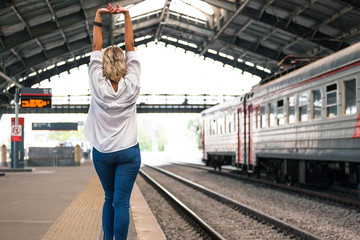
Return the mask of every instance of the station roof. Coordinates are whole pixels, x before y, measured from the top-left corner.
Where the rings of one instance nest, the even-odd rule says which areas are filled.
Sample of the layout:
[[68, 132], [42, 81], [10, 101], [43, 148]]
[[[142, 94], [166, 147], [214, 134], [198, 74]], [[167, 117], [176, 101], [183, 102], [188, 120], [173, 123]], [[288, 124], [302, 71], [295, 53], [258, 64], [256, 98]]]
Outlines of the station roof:
[[[284, 67], [291, 59], [296, 64], [303, 64], [330, 54], [360, 41], [360, 0], [352, 0], [224, 0], [124, 0], [119, 3], [130, 9], [133, 25], [136, 46], [154, 41], [158, 44], [166, 45], [170, 44], [243, 70], [264, 79], [270, 75], [281, 71], [280, 62]], [[6, 0], [0, 2], [0, 105], [8, 105], [12, 99], [15, 87], [30, 87], [53, 76], [88, 63], [92, 45], [92, 31], [94, 16], [98, 8], [107, 6], [107, 1], [93, 0]], [[112, 45], [123, 46], [124, 36], [124, 21], [120, 15], [104, 15], [103, 20], [103, 48]]]

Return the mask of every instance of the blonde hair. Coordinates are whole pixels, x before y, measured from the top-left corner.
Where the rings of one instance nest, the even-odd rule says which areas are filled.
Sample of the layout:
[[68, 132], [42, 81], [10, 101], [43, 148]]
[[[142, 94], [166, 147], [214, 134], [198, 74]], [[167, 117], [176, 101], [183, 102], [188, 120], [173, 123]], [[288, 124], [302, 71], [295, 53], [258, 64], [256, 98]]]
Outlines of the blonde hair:
[[111, 46], [107, 48], [106, 48], [104, 52], [103, 53], [103, 58], [102, 62], [103, 70], [104, 75], [110, 80], [115, 82], [119, 82], [121, 78], [124, 78], [127, 71], [127, 65], [125, 61], [125, 57], [121, 48], [115, 46]]

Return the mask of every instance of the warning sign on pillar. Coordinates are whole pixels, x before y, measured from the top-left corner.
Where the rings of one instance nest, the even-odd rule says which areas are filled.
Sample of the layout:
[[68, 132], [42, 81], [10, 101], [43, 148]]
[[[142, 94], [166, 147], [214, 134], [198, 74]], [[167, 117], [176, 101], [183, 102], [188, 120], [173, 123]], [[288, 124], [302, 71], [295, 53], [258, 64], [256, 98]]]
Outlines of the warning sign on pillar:
[[24, 125], [24, 118], [20, 118], [19, 116], [18, 121], [18, 125], [15, 125], [15, 118], [11, 118], [11, 141], [16, 142], [21, 142], [22, 140], [22, 135], [23, 129], [22, 129]]
[[11, 141], [18, 142], [20, 142], [22, 138], [22, 126], [20, 125], [13, 125], [11, 128]]

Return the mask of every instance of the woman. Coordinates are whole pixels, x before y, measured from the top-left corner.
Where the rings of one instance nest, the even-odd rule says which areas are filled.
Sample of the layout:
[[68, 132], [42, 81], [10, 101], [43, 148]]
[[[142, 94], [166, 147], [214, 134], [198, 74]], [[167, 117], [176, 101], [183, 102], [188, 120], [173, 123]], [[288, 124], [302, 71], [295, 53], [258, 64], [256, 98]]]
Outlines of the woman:
[[[116, 8], [109, 4], [108, 8], [98, 9], [95, 18], [93, 30], [93, 47], [90, 59], [89, 70], [89, 83], [92, 96], [91, 104], [85, 126], [85, 136], [93, 147], [93, 159], [95, 168], [105, 192], [105, 200], [102, 218], [104, 234], [104, 238], [112, 240], [114, 235], [116, 240], [126, 239], [129, 225], [129, 204], [130, 196], [141, 162], [139, 146], [137, 136], [136, 103], [140, 88], [140, 63], [134, 50], [133, 31], [129, 11], [118, 4]], [[101, 17], [105, 14], [124, 14], [125, 20], [125, 41], [126, 59], [121, 49], [115, 46], [109, 47], [102, 52], [102, 28]]]

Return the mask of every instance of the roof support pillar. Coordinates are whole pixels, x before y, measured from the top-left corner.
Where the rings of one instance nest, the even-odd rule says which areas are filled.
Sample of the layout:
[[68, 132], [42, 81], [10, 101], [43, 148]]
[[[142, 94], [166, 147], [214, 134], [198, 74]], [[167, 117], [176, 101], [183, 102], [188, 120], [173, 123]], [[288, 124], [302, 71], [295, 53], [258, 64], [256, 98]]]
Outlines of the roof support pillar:
[[0, 72], [0, 77], [4, 78], [6, 81], [16, 84], [14, 85], [20, 88], [24, 87], [19, 83], [8, 76], [1, 71]]
[[160, 22], [156, 32], [155, 37], [154, 36], [155, 41], [158, 41], [160, 37], [164, 22], [166, 22], [166, 21], [168, 17], [169, 9], [171, 2], [171, 0], [166, 0], [166, 1], [162, 10], [162, 12], [160, 18]]

